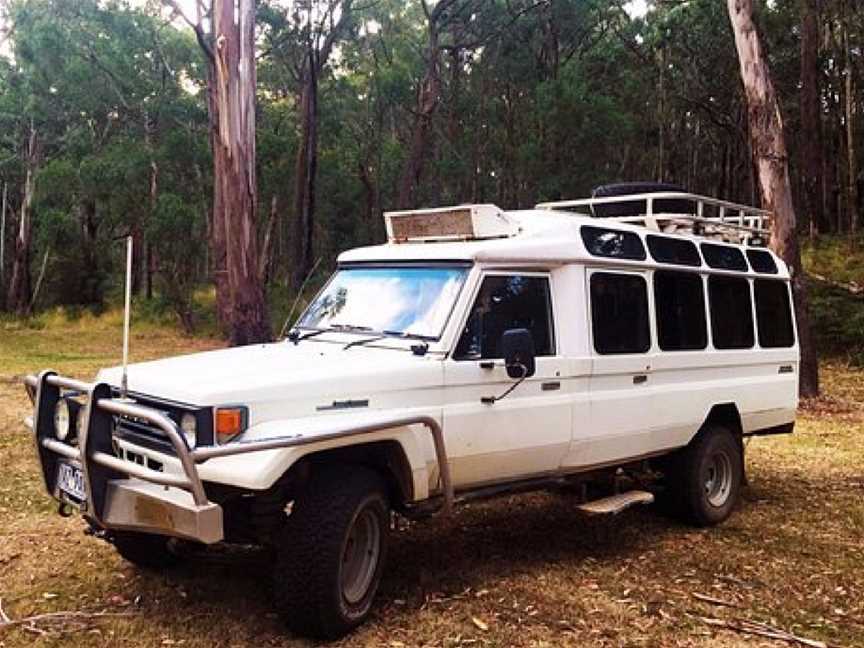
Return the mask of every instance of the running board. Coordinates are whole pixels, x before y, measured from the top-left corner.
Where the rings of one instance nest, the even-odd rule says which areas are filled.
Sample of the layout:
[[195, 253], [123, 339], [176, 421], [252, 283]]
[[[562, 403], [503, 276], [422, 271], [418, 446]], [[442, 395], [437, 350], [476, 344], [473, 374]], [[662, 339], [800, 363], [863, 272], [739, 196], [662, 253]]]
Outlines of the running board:
[[633, 490], [585, 503], [578, 507], [579, 510], [589, 515], [612, 515], [617, 514], [637, 504], [649, 504], [653, 503], [655, 498], [653, 494], [645, 491]]

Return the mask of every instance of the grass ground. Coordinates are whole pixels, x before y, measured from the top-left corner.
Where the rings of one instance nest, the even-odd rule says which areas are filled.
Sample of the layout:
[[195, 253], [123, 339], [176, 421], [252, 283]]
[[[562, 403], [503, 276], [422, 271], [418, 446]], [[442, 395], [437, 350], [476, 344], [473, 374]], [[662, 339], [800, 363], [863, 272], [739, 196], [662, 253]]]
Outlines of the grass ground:
[[[718, 529], [698, 530], [682, 526], [649, 509], [628, 512], [609, 522], [578, 517], [566, 496], [547, 494], [513, 497], [464, 508], [453, 518], [403, 526], [395, 533], [389, 565], [372, 622], [337, 645], [348, 646], [779, 646], [785, 643], [728, 630], [704, 619], [761, 621], [801, 636], [839, 646], [864, 646], [864, 372], [830, 364], [823, 367], [826, 397], [803, 408], [795, 436], [753, 440], [748, 449], [749, 484], [736, 514]], [[85, 535], [79, 518], [62, 519], [42, 491], [29, 436], [19, 422], [28, 413], [28, 402], [18, 381], [23, 373], [45, 367], [88, 378], [98, 367], [116, 363], [120, 346], [118, 314], [70, 322], [56, 316], [38, 330], [0, 321], [0, 606], [12, 621], [54, 612], [82, 611], [101, 615], [48, 617], [0, 630], [0, 646], [302, 646], [308, 643], [286, 635], [267, 601], [267, 564], [256, 553], [216, 551], [195, 557], [185, 567], [164, 576], [140, 572], [122, 561], [106, 543]], [[214, 347], [217, 341], [184, 338], [167, 328], [138, 326], [132, 344], [134, 360]]]

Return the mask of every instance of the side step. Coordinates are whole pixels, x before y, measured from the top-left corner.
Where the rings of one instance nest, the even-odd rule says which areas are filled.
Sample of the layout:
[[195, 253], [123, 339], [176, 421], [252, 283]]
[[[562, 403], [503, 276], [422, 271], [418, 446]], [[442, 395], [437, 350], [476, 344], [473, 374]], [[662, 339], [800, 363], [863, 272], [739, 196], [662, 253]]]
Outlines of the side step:
[[637, 504], [650, 504], [654, 502], [654, 495], [649, 492], [637, 490], [633, 490], [627, 492], [621, 493], [582, 504], [577, 508], [581, 511], [589, 515], [612, 515], [617, 514]]

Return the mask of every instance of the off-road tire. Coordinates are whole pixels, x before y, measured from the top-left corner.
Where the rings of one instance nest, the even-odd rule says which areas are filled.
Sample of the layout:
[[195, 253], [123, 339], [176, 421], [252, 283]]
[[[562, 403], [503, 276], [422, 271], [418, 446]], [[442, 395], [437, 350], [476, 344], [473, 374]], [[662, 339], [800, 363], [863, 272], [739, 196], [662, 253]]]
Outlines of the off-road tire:
[[129, 562], [141, 568], [153, 571], [159, 571], [167, 569], [177, 564], [179, 560], [178, 555], [171, 548], [171, 538], [167, 536], [129, 531], [116, 531], [110, 539], [120, 556]]
[[744, 473], [742, 446], [739, 439], [728, 429], [722, 426], [710, 425], [705, 427], [689, 445], [669, 459], [667, 470], [668, 495], [675, 512], [686, 521], [697, 526], [712, 526], [720, 523], [728, 518], [738, 501]]
[[[322, 468], [316, 471], [307, 486], [294, 502], [290, 516], [279, 532], [275, 545], [276, 563], [273, 572], [273, 587], [276, 606], [288, 627], [298, 635], [327, 640], [340, 638], [362, 623], [368, 617], [386, 559], [387, 539], [390, 523], [390, 508], [384, 481], [375, 471], [361, 466], [346, 465]], [[379, 533], [377, 560], [368, 587], [358, 601], [351, 603], [343, 592], [342, 579], [343, 560], [352, 526], [368, 515], [377, 522]]]

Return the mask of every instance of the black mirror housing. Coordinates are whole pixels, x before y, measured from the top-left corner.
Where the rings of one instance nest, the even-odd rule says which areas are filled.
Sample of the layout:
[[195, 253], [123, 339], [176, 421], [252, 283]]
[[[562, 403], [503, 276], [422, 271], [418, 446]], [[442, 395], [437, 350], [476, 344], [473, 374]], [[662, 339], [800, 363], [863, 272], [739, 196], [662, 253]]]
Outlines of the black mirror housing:
[[531, 332], [524, 328], [506, 330], [502, 335], [501, 346], [508, 376], [515, 379], [532, 377], [536, 371], [535, 348]]

